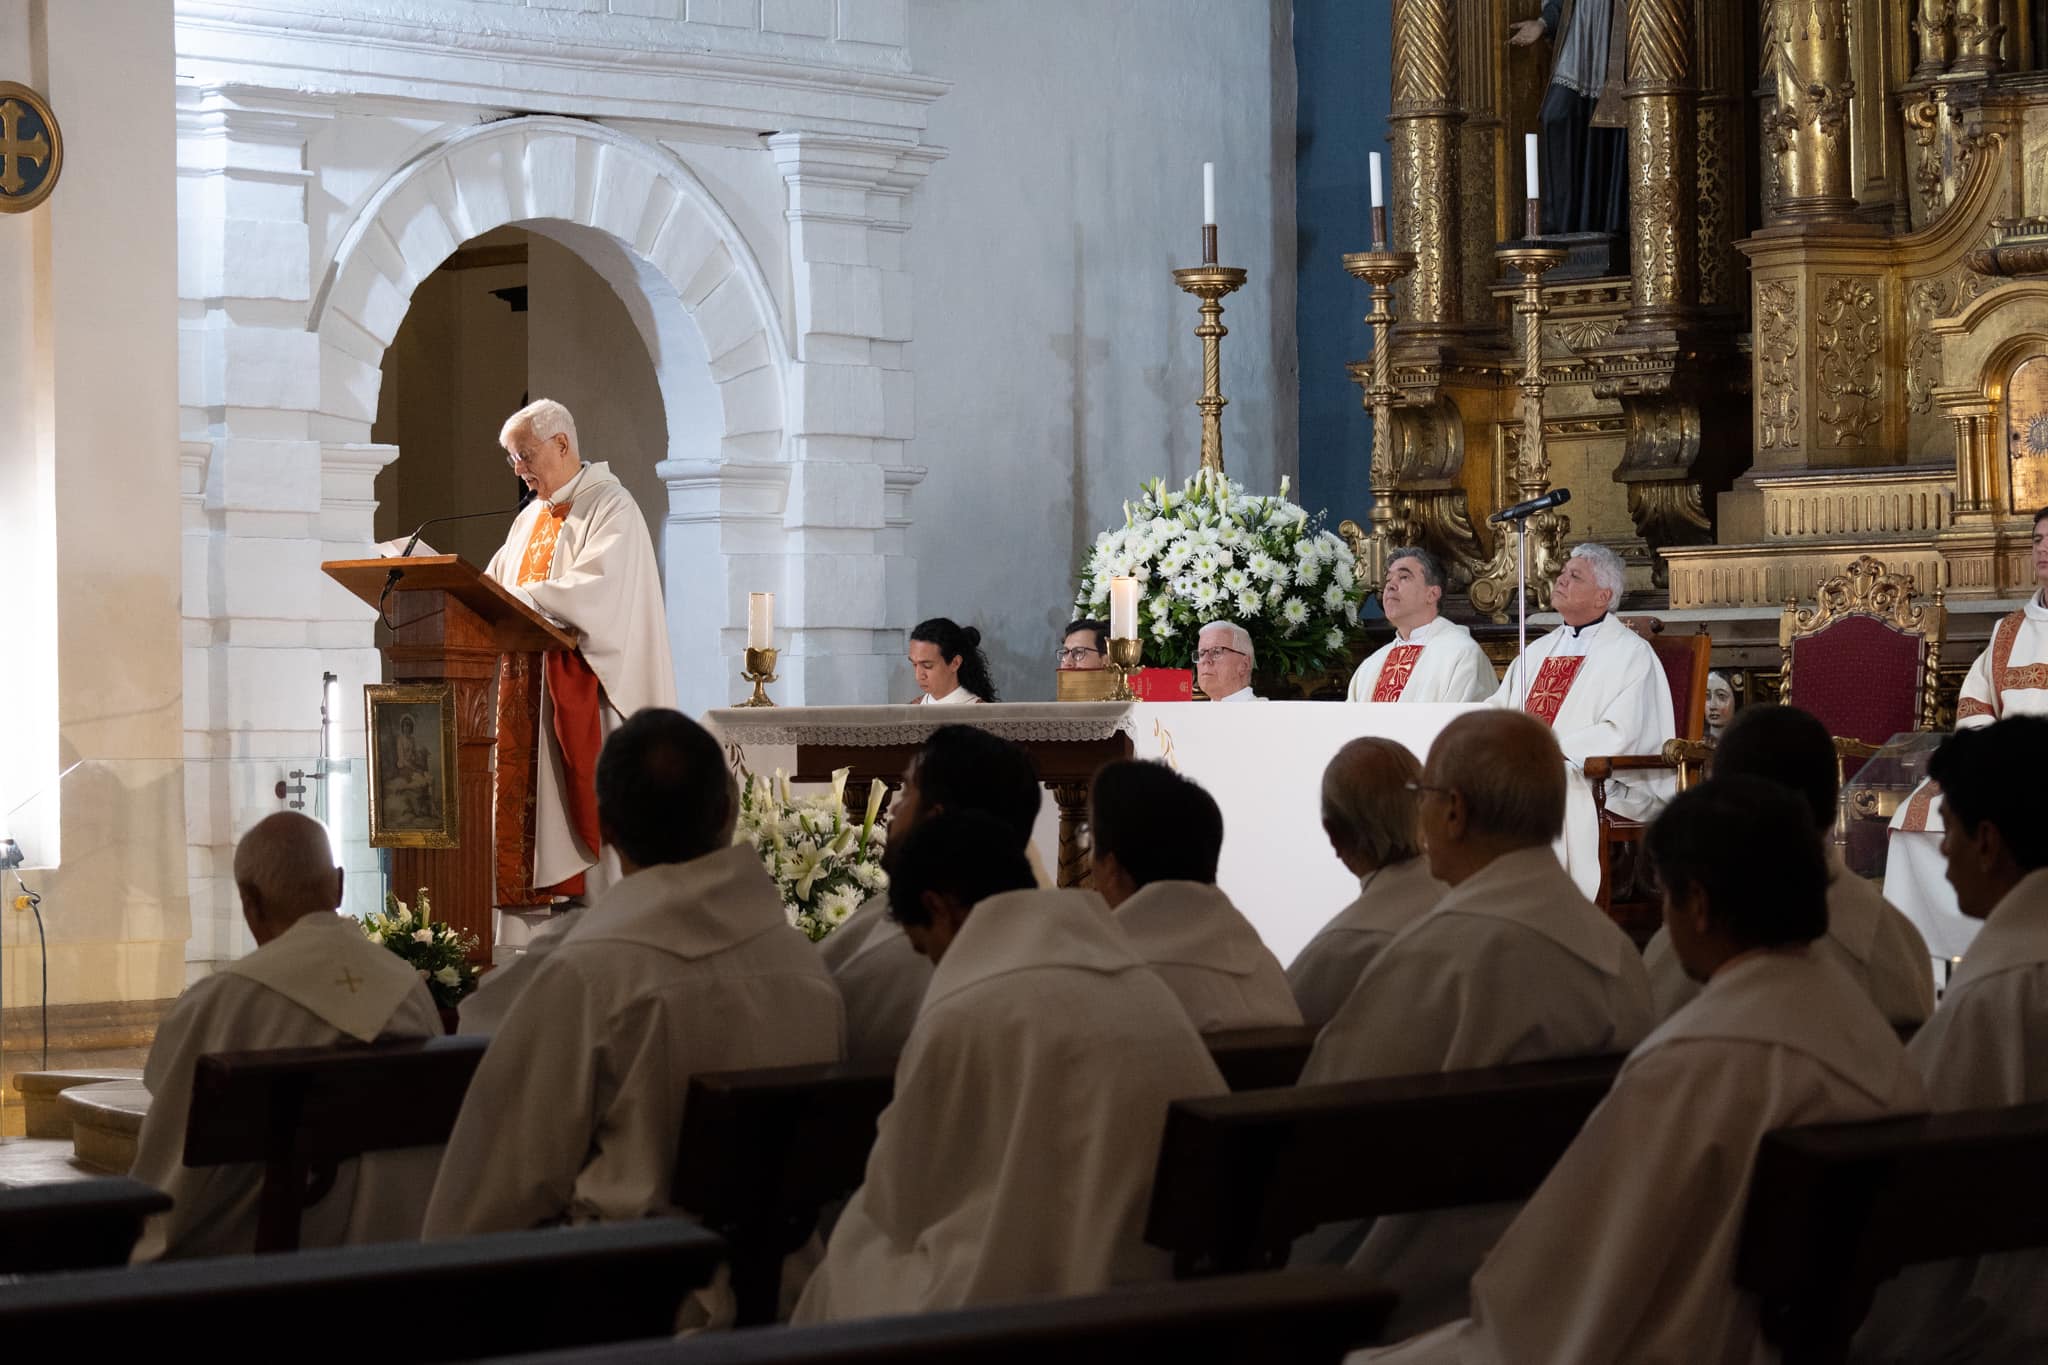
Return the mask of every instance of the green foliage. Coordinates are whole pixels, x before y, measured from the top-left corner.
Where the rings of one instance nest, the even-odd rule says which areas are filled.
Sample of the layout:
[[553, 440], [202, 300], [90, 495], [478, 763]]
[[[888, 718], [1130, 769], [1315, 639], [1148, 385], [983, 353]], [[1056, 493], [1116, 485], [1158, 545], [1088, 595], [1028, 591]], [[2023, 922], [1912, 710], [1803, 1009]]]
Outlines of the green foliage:
[[453, 1008], [476, 988], [478, 973], [468, 956], [477, 946], [476, 934], [459, 931], [448, 921], [433, 921], [427, 888], [418, 889], [413, 907], [387, 892], [384, 912], [372, 914], [361, 921], [366, 938], [391, 950], [416, 969], [426, 983], [438, 1007]]

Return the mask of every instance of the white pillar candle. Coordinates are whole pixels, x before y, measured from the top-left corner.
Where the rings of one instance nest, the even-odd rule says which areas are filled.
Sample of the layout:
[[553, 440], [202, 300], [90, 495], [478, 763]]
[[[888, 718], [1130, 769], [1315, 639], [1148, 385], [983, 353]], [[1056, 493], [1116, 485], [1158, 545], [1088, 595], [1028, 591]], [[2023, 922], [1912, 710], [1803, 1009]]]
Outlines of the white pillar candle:
[[1217, 222], [1215, 203], [1214, 168], [1213, 163], [1206, 161], [1203, 165], [1203, 226], [1214, 226]]
[[1139, 583], [1134, 577], [1113, 577], [1110, 586], [1110, 634], [1112, 639], [1137, 639], [1137, 626]]
[[764, 649], [772, 647], [772, 632], [774, 595], [770, 593], [750, 593], [748, 607], [748, 626], [747, 649]]
[[1370, 202], [1371, 208], [1384, 208], [1384, 196], [1382, 176], [1382, 155], [1376, 152], [1369, 154]]
[[1528, 199], [1540, 199], [1538, 140], [1536, 133], [1530, 133], [1525, 136], [1526, 191]]

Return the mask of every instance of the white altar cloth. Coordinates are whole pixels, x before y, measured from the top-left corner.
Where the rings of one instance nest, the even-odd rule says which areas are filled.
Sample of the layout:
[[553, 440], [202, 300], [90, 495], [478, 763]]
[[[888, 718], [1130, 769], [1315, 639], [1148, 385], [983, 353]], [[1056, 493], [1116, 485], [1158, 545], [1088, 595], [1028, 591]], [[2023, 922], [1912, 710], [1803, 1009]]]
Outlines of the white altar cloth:
[[[1020, 742], [1087, 741], [1128, 733], [1137, 758], [1164, 760], [1209, 790], [1223, 811], [1225, 830], [1218, 883], [1283, 963], [1290, 961], [1328, 919], [1357, 897], [1357, 882], [1331, 852], [1320, 824], [1321, 771], [1338, 748], [1353, 737], [1378, 736], [1400, 741], [1422, 760], [1438, 732], [1454, 718], [1481, 705], [1272, 702], [1254, 707], [1222, 707], [1200, 702], [1150, 703], [992, 703], [938, 712], [910, 705], [714, 710], [705, 719], [730, 752], [753, 772], [794, 771], [796, 744], [911, 745], [942, 724], [972, 724]], [[1035, 839], [1045, 866], [1057, 867], [1057, 811], [1049, 799], [1043, 805]]]

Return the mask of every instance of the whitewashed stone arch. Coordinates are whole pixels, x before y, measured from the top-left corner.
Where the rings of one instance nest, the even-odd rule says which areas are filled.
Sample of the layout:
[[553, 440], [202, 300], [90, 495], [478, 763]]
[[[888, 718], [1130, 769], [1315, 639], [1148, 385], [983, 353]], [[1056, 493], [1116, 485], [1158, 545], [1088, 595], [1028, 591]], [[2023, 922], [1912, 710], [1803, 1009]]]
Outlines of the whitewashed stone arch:
[[664, 358], [698, 350], [666, 343], [670, 329], [695, 325], [719, 395], [722, 423], [720, 454], [729, 459], [776, 459], [784, 454], [786, 397], [792, 358], [779, 310], [760, 264], [731, 218], [687, 166], [662, 149], [593, 122], [533, 115], [464, 129], [405, 165], [376, 191], [342, 238], [310, 312], [309, 328], [320, 338], [321, 409], [328, 443], [366, 444], [376, 412], [383, 354], [395, 336], [416, 287], [464, 241], [508, 224], [531, 224], [544, 232], [549, 220], [602, 231], [626, 246], [671, 291], [679, 310], [657, 295], [645, 309], [628, 304], [650, 345], [674, 438], [687, 418], [670, 399], [673, 376], [664, 376]]

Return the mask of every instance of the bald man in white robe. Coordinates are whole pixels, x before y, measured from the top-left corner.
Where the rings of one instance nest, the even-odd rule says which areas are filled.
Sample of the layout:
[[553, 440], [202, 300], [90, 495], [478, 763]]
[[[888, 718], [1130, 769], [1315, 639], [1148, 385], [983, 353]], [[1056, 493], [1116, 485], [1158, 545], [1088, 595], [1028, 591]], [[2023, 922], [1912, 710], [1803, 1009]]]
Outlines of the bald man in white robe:
[[1439, 562], [1426, 550], [1408, 546], [1390, 554], [1385, 579], [1379, 594], [1383, 611], [1397, 636], [1368, 657], [1351, 678], [1346, 699], [1355, 702], [1393, 703], [1480, 702], [1489, 699], [1499, 684], [1491, 661], [1465, 627], [1438, 614], [1448, 581]]
[[[1550, 849], [1565, 811], [1565, 770], [1555, 739], [1541, 723], [1515, 712], [1490, 711], [1460, 716], [1437, 736], [1423, 775], [1420, 821], [1431, 869], [1450, 888], [1435, 907], [1392, 939], [1321, 1034], [1301, 1077], [1301, 1085], [1350, 1081], [1625, 1052], [1647, 1035], [1654, 1022], [1642, 961], [1626, 934], [1577, 891]], [[1417, 1331], [1464, 1315], [1468, 1278], [1514, 1215], [1515, 1205], [1500, 1204], [1378, 1219], [1351, 1264], [1402, 1295], [1389, 1333]]]
[[[1831, 838], [1839, 794], [1838, 761], [1828, 728], [1807, 712], [1783, 706], [1752, 706], [1730, 723], [1715, 750], [1712, 769], [1716, 777], [1751, 776], [1774, 782], [1805, 801], [1829, 872], [1827, 932], [1813, 944], [1813, 951], [1831, 955], [1864, 988], [1885, 1018], [1896, 1026], [1922, 1025], [1935, 1005], [1927, 947], [1915, 928], [1873, 885], [1846, 869]], [[1658, 1018], [1668, 1018], [1700, 991], [1674, 952], [1669, 931], [1660, 927], [1644, 952]]]
[[1219, 807], [1199, 785], [1157, 762], [1126, 760], [1099, 769], [1091, 788], [1092, 884], [1108, 904], [1127, 940], [1181, 1001], [1196, 1029], [1205, 1034], [1246, 1029], [1299, 1026], [1303, 1021], [1281, 965], [1246, 918], [1214, 882], [1225, 828]]
[[[421, 974], [385, 947], [367, 939], [358, 920], [336, 912], [342, 897], [342, 870], [334, 866], [326, 830], [303, 815], [286, 812], [267, 817], [236, 848], [234, 874], [244, 917], [259, 947], [190, 987], [177, 1000], [159, 1027], [143, 1076], [151, 1097], [130, 1175], [171, 1194], [173, 1209], [150, 1220], [132, 1256], [135, 1261], [253, 1252], [263, 1169], [255, 1164], [187, 1168], [183, 1156], [196, 1061], [206, 1054], [429, 1038], [442, 1033], [439, 1015]], [[341, 1164], [332, 1188], [301, 1215], [301, 1245], [308, 1248], [416, 1238], [440, 1153], [431, 1149], [379, 1153]]]
[[[1553, 586], [1552, 603], [1565, 623], [1534, 642], [1509, 668], [1490, 704], [1526, 712], [1553, 728], [1571, 777], [1563, 843], [1564, 864], [1586, 899], [1597, 899], [1600, 884], [1599, 831], [1590, 782], [1583, 775], [1584, 761], [1593, 756], [1657, 753], [1677, 733], [1669, 682], [1653, 648], [1611, 612], [1623, 593], [1622, 567], [1612, 551], [1591, 543], [1578, 546]], [[1604, 790], [1607, 809], [1632, 820], [1650, 819], [1668, 795], [1668, 783], [1658, 778], [1608, 779]]]
[[430, 1239], [572, 1222], [632, 1219], [671, 1213], [670, 1191], [689, 1078], [697, 1073], [839, 1061], [843, 1056], [843, 1011], [837, 991], [808, 941], [789, 924], [775, 886], [752, 847], [730, 843], [738, 803], [721, 749], [708, 732], [674, 711], [648, 710], [625, 722], [608, 743], [597, 774], [600, 808], [627, 875], [594, 905], [539, 966], [501, 1025], [469, 1089], [428, 1207], [424, 1233]]
[[1410, 751], [1395, 740], [1367, 736], [1344, 744], [1326, 767], [1321, 788], [1322, 824], [1333, 851], [1360, 883], [1360, 895], [1322, 928], [1287, 968], [1287, 979], [1306, 1023], [1320, 1029], [1331, 1020], [1375, 959], [1394, 937], [1436, 905], [1448, 888], [1432, 874], [1420, 847], [1417, 794], [1407, 786], [1421, 780], [1421, 768]]
[[1035, 890], [1028, 866], [1001, 824], [975, 812], [938, 816], [892, 854], [892, 902], [918, 946], [935, 960], [932, 982], [896, 1074], [894, 1101], [881, 1117], [862, 1186], [852, 1197], [796, 1310], [798, 1322], [838, 1320], [1088, 1292], [1170, 1276], [1170, 1257], [1141, 1238], [1167, 1107], [1176, 1099], [1222, 1094], [1226, 1088], [1201, 1040], [1167, 986], [1136, 956], [1095, 892]]
[[[1678, 798], [1651, 834], [1649, 851], [1666, 892], [1665, 919], [1689, 972], [1708, 978], [1704, 991], [1634, 1049], [1608, 1096], [1473, 1277], [1470, 1317], [1389, 1349], [1353, 1354], [1352, 1361], [1480, 1365], [1640, 1365], [1644, 1362], [1745, 1362], [1777, 1359], [1761, 1335], [1756, 1303], [1734, 1285], [1734, 1270], [1757, 1146], [1765, 1133], [1786, 1126], [1887, 1118], [1924, 1109], [1924, 1091], [1893, 1031], [1832, 956], [1806, 947], [1825, 925], [1825, 868], [1797, 797], [1758, 778], [1715, 780]], [[1728, 859], [1729, 846], [1750, 850], [1751, 859]]]

